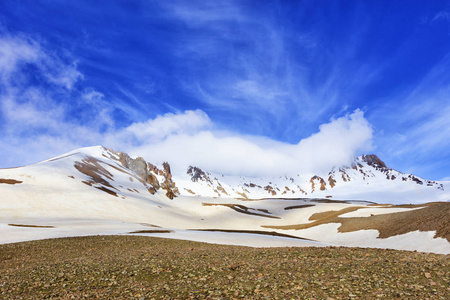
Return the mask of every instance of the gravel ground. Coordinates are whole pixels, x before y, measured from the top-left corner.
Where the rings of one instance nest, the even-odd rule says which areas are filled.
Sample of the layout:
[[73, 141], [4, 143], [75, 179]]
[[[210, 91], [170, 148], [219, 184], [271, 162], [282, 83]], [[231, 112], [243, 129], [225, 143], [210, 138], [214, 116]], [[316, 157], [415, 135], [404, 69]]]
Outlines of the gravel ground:
[[408, 299], [450, 299], [450, 256], [413, 252], [389, 250], [335, 247], [323, 248], [256, 248], [216, 245], [185, 241], [135, 236], [94, 236], [45, 240], [4, 245], [0, 245], [0, 299], [82, 298], [157, 299], [351, 299], [401, 298]]

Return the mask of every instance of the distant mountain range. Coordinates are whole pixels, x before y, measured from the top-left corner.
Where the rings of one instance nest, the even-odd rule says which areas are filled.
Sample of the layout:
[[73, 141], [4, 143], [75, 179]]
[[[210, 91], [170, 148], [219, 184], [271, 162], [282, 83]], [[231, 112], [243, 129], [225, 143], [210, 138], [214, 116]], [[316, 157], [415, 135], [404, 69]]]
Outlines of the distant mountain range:
[[183, 175], [174, 176], [168, 161], [159, 166], [140, 158], [132, 158], [127, 154], [98, 146], [78, 149], [54, 158], [29, 166], [0, 170], [0, 243], [15, 242], [43, 238], [99, 234], [143, 234], [212, 242], [238, 244], [252, 246], [322, 246], [331, 245], [377, 247], [450, 253], [450, 202], [449, 182], [432, 181], [391, 169], [375, 155], [358, 156], [350, 166], [337, 166], [325, 173], [255, 178], [214, 174], [191, 165]]
[[179, 195], [209, 197], [242, 198], [247, 199], [317, 197], [333, 199], [362, 200], [373, 201], [379, 203], [418, 203], [450, 200], [450, 192], [443, 187], [449, 182], [441, 182], [424, 179], [412, 174], [405, 174], [390, 168], [374, 154], [357, 157], [350, 166], [338, 166], [323, 174], [297, 174], [292, 176], [264, 177], [260, 178], [214, 174], [192, 165], [188, 168], [185, 176], [178, 177], [172, 176], [170, 164], [166, 162], [159, 168], [140, 157], [133, 159], [128, 154], [108, 149], [103, 149], [105, 157], [117, 162], [136, 173], [143, 183], [149, 185], [149, 191], [153, 193], [160, 189], [166, 191], [166, 196], [172, 199]]

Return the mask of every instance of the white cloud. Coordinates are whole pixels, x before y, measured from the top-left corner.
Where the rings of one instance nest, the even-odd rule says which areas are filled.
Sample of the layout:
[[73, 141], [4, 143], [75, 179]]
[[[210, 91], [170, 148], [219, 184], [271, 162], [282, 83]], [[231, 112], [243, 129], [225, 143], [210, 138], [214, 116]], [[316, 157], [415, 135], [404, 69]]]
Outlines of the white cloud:
[[112, 112], [113, 108], [104, 98], [103, 94], [92, 89], [88, 89], [83, 91], [79, 100], [81, 106], [88, 107], [91, 113], [87, 115], [90, 117], [95, 114], [97, 116], [94, 120], [83, 120], [84, 123], [89, 123], [99, 129], [103, 128], [114, 127], [115, 123], [112, 116]]
[[69, 58], [64, 58], [44, 48], [39, 42], [25, 36], [0, 35], [0, 131], [0, 154], [3, 158], [0, 167], [10, 167], [33, 163], [54, 156], [81, 146], [95, 144], [101, 140], [101, 131], [109, 129], [113, 124], [108, 106], [102, 103], [103, 95], [93, 90], [88, 90], [81, 92], [73, 88], [75, 84], [83, 75], [78, 71], [75, 62]]
[[200, 110], [191, 111], [190, 109], [182, 113], [175, 114], [171, 113], [162, 114], [153, 119], [150, 119], [145, 122], [140, 122], [134, 123], [123, 129], [105, 134], [105, 143], [114, 145], [117, 147], [129, 149], [133, 146], [140, 146], [144, 144], [150, 144], [159, 143], [165, 139], [173, 135], [192, 134], [202, 129], [212, 126], [212, 123], [207, 114]]
[[16, 134], [30, 129], [31, 127], [35, 130], [44, 128], [48, 130], [52, 130], [59, 129], [59, 124], [63, 114], [62, 106], [53, 106], [48, 104], [44, 95], [43, 96], [39, 90], [32, 89], [24, 91], [24, 96], [28, 101], [21, 102], [17, 101], [17, 98], [9, 96], [1, 97], [0, 111], [2, 112], [8, 126], [7, 131], [11, 130]]
[[[209, 126], [210, 122], [205, 113], [198, 111], [189, 111], [179, 114], [168, 114], [143, 123], [139, 123], [139, 131], [136, 130], [136, 124], [131, 125], [132, 129], [128, 128], [122, 131], [122, 135], [132, 134], [136, 144], [132, 146], [123, 144], [119, 146], [133, 155], [141, 156], [154, 163], [170, 162], [173, 166], [173, 170], [178, 173], [184, 173], [188, 165], [195, 165], [212, 172], [252, 176], [297, 174], [303, 172], [312, 172], [325, 171], [336, 165], [349, 164], [352, 158], [361, 151], [371, 150], [372, 130], [363, 113], [358, 110], [351, 114], [331, 121], [320, 126], [320, 131], [294, 145], [259, 137], [251, 137], [211, 130], [205, 130], [204, 126]], [[196, 120], [196, 124], [187, 129], [182, 126], [188, 120]], [[140, 131], [149, 134], [136, 135]], [[168, 123], [170, 130], [165, 129]], [[161, 135], [156, 132], [162, 130]]]
[[0, 75], [3, 82], [9, 80], [11, 74], [18, 68], [18, 64], [25, 62], [34, 62], [38, 60], [40, 53], [39, 45], [35, 42], [31, 40], [23, 38], [6, 36], [4, 37], [0, 37]]
[[[187, 165], [195, 165], [212, 172], [253, 176], [294, 174], [328, 169], [334, 166], [349, 163], [354, 155], [369, 149], [371, 145], [372, 130], [363, 113], [358, 110], [353, 113], [321, 125], [318, 132], [296, 144], [284, 143], [259, 136], [245, 136], [231, 132], [220, 131], [204, 111], [198, 110], [164, 114], [143, 122], [134, 123], [124, 128], [117, 128], [112, 116], [113, 104], [107, 102], [102, 94], [92, 89], [78, 90], [73, 87], [82, 76], [73, 60], [66, 60], [50, 53], [36, 41], [20, 37], [0, 38], [0, 76], [2, 76], [0, 98], [1, 127], [0, 154], [4, 158], [2, 167], [33, 163], [79, 147], [99, 144], [128, 152], [132, 155], [141, 156], [154, 163], [170, 162], [177, 173], [185, 173]], [[233, 92], [239, 96], [246, 95], [250, 98], [277, 98], [283, 90], [262, 84], [266, 79], [236, 81]], [[43, 84], [29, 81], [23, 68], [26, 64], [36, 68]], [[10, 80], [14, 76], [23, 76], [23, 81]], [[14, 47], [20, 48], [22, 53], [14, 53]], [[72, 117], [74, 110], [79, 116]]]
[[[78, 80], [83, 78], [82, 74], [77, 70], [77, 64], [74, 62], [66, 66], [63, 62], [56, 60], [55, 61], [55, 57], [44, 57], [44, 59], [41, 63], [41, 68], [46, 71], [45, 75], [48, 79], [48, 80], [54, 84], [59, 85], [68, 89], [72, 89], [73, 86]], [[55, 73], [54, 70], [59, 70]]]
[[302, 165], [309, 169], [326, 169], [333, 165], [348, 164], [355, 154], [364, 152], [372, 149], [372, 129], [361, 110], [357, 110], [351, 114], [334, 120], [329, 123], [324, 124], [319, 127], [320, 131], [307, 138], [300, 141], [297, 147], [301, 154], [297, 157], [302, 160]]

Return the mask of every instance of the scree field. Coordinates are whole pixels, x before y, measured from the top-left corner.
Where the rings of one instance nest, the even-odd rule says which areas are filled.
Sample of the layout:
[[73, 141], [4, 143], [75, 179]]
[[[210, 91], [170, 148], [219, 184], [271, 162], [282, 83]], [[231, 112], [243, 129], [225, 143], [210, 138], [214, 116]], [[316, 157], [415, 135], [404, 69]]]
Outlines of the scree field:
[[391, 250], [337, 247], [314, 248], [257, 248], [217, 245], [186, 241], [137, 236], [91, 236], [84, 237], [53, 239], [0, 245], [0, 298], [7, 299], [81, 298], [152, 299], [362, 299], [392, 298], [421, 299], [450, 299], [450, 266], [449, 255]]

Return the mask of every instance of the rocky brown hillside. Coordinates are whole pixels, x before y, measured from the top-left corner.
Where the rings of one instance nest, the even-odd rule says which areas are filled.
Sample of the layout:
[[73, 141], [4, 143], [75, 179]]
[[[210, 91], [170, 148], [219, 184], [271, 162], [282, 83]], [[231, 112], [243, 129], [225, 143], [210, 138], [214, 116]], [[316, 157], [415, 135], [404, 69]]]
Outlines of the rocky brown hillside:
[[132, 236], [95, 236], [89, 237], [45, 240], [22, 243], [0, 245], [0, 299], [42, 299], [46, 298], [65, 299], [75, 298], [126, 299], [326, 299], [450, 299], [450, 256], [391, 250], [352, 248], [253, 248], [207, 244], [177, 240]]

